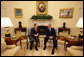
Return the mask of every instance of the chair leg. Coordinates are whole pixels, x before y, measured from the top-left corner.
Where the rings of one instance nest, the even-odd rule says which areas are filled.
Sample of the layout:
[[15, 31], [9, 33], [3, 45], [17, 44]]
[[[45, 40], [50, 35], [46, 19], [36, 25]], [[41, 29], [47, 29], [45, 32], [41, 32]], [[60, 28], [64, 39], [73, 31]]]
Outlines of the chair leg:
[[28, 42], [27, 44], [27, 50], [28, 48]]
[[40, 39], [39, 41], [39, 48], [40, 46]]

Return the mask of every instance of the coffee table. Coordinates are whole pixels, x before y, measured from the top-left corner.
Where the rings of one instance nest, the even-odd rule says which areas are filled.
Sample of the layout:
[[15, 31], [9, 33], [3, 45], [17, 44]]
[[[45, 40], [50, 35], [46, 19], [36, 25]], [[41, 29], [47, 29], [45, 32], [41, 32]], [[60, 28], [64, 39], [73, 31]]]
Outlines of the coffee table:
[[22, 40], [25, 40], [26, 38], [27, 42], [27, 50], [28, 48], [28, 40], [27, 36], [20, 36], [18, 40], [16, 41], [20, 41], [20, 45], [22, 50]]
[[21, 37], [17, 37], [13, 38], [12, 36], [12, 40], [16, 41], [15, 42], [16, 47], [17, 46], [17, 42], [21, 41], [20, 42], [20, 46], [22, 50], [22, 40], [25, 40], [26, 38], [27, 42], [27, 50], [28, 48], [28, 40], [27, 36], [19, 36]]
[[[64, 38], [65, 40], [64, 44], [64, 48], [67, 52], [67, 47], [76, 46], [83, 46], [83, 39], [79, 39], [77, 36], [75, 39], [71, 39], [69, 36], [65, 36]], [[68, 43], [68, 44], [67, 45], [67, 43]]]

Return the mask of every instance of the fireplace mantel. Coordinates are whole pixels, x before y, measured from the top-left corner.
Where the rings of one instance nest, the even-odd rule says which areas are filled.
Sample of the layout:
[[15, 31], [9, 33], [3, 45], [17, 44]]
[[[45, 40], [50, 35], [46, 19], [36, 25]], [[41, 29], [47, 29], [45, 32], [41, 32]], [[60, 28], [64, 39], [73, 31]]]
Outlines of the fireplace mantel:
[[46, 20], [48, 19], [42, 20], [38, 19], [40, 20], [32, 20], [32, 25], [36, 23], [39, 25], [37, 26], [48, 26], [46, 25], [51, 24], [52, 20]]

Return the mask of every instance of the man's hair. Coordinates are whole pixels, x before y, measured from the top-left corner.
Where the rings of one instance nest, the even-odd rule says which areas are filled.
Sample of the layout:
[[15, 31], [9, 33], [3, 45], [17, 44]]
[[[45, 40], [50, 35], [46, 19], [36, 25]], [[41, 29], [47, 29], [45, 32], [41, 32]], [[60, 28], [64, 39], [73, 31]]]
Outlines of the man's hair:
[[36, 23], [33, 25], [36, 26], [38, 24]]
[[51, 24], [47, 24], [50, 25], [51, 27]]

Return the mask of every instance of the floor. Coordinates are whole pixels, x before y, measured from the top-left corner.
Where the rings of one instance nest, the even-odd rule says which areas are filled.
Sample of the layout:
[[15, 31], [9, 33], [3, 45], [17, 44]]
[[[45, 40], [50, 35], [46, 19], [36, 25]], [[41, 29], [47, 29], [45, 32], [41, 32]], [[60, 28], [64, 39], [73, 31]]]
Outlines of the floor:
[[[65, 50], [64, 50], [64, 45], [63, 44], [60, 44], [58, 45], [58, 50], [55, 49], [55, 52], [54, 55], [51, 54], [51, 51], [52, 51], [52, 42], [51, 43], [49, 42], [47, 43], [47, 47], [46, 50], [43, 50], [43, 44], [44, 42], [43, 42], [43, 39], [40, 39], [40, 47], [38, 47], [38, 51], [35, 50], [35, 47], [33, 47], [33, 49], [31, 50], [29, 48], [28, 49], [26, 48], [26, 44], [23, 45], [22, 50], [19, 51], [18, 54], [16, 54], [16, 56], [19, 55], [19, 56], [71, 56], [71, 54], [69, 54], [68, 52], [65, 52]], [[35, 46], [35, 45], [34, 46]]]

